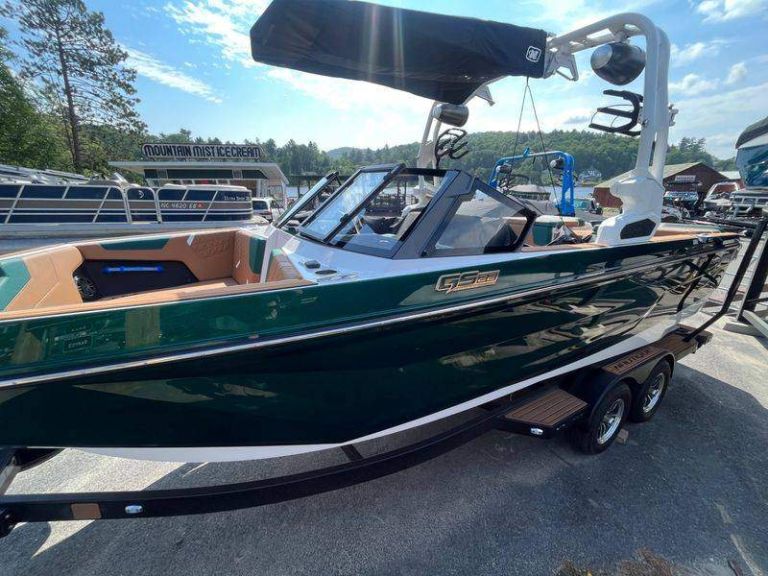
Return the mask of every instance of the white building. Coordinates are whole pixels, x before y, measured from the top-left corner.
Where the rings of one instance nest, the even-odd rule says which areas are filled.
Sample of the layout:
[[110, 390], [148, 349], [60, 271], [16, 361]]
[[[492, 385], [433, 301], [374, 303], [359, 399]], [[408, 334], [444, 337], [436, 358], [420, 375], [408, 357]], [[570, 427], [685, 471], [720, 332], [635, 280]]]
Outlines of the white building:
[[109, 163], [113, 167], [142, 175], [150, 187], [160, 187], [169, 183], [186, 185], [199, 184], [238, 185], [252, 189], [254, 197], [274, 197], [280, 204], [284, 204], [286, 188], [288, 181], [278, 164], [258, 161], [262, 155], [260, 146], [254, 145], [214, 145], [159, 143], [142, 145], [142, 150], [146, 159], [139, 161], [113, 161]]

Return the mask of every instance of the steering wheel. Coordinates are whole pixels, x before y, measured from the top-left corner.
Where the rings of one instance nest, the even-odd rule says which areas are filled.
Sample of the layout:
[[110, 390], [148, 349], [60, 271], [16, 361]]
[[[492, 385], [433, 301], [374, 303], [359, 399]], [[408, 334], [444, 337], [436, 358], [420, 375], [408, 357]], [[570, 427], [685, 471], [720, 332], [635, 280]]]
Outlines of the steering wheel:
[[436, 168], [438, 168], [442, 159], [446, 156], [453, 160], [457, 160], [469, 153], [465, 139], [467, 135], [466, 131], [459, 128], [449, 128], [439, 135], [436, 141], [434, 150], [436, 161]]

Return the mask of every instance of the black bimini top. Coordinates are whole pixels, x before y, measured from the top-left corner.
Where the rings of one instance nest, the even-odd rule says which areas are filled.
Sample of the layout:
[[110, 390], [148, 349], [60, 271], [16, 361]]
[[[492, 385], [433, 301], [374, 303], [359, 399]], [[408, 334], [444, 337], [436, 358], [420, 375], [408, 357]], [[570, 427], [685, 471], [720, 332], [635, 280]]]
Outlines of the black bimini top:
[[253, 58], [258, 62], [327, 76], [372, 82], [443, 102], [458, 104], [465, 102], [480, 86], [494, 79], [512, 75], [538, 78], [543, 76], [546, 35], [545, 31], [496, 22], [387, 7], [363, 2], [340, 0], [274, 0], [250, 31]]
[[751, 141], [758, 137], [768, 133], [768, 115], [767, 117], [747, 127], [738, 138], [735, 146], [738, 150], [742, 145]]

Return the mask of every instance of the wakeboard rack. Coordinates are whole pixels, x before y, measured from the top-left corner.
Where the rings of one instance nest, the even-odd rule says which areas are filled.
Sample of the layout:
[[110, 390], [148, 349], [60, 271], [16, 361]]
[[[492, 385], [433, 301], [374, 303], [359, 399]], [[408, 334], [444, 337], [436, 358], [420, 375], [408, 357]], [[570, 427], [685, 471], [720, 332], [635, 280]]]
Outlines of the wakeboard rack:
[[[634, 137], [641, 135], [641, 130], [634, 128], [639, 125], [640, 114], [642, 110], [643, 96], [636, 93], [624, 90], [618, 90], [608, 89], [603, 91], [604, 95], [617, 97], [625, 100], [628, 104], [620, 103], [609, 106], [598, 108], [589, 125], [590, 128], [613, 134], [621, 134]], [[620, 125], [606, 124], [601, 124], [594, 122], [594, 118], [599, 114], [603, 114], [614, 117], [614, 120], [618, 118], [622, 118], [628, 121]], [[631, 104], [631, 110], [623, 109]]]

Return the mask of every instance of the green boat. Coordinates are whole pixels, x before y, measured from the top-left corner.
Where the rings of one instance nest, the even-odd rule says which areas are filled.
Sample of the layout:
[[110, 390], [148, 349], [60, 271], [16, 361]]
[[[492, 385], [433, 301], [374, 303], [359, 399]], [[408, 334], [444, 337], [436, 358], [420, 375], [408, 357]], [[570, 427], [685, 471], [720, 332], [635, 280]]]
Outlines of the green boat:
[[[659, 225], [663, 193], [661, 181], [669, 120], [666, 86], [669, 41], [643, 16], [621, 14], [567, 35], [548, 38], [542, 30], [349, 2], [278, 0], [269, 7], [250, 32], [255, 59], [336, 77], [364, 79], [434, 99], [416, 169], [399, 164], [361, 168], [301, 223], [292, 218], [327, 188], [324, 180], [270, 226], [96, 241], [57, 246], [0, 257], [0, 447], [79, 448], [112, 455], [159, 460], [212, 461], [266, 458], [332, 448], [390, 434], [456, 414], [658, 340], [700, 307], [739, 248], [737, 236], [710, 229], [665, 229]], [[440, 168], [434, 145], [442, 124], [459, 125], [466, 119], [465, 101], [485, 91], [489, 81], [509, 74], [551, 78], [558, 67], [574, 65], [572, 52], [643, 34], [647, 44], [644, 118], [636, 170], [612, 191], [624, 200], [624, 213], [602, 223], [595, 240], [565, 234], [537, 246], [534, 232], [538, 213], [464, 171]], [[414, 57], [405, 64], [391, 61], [394, 22], [400, 26], [398, 49]], [[361, 34], [376, 46], [360, 53]]]

